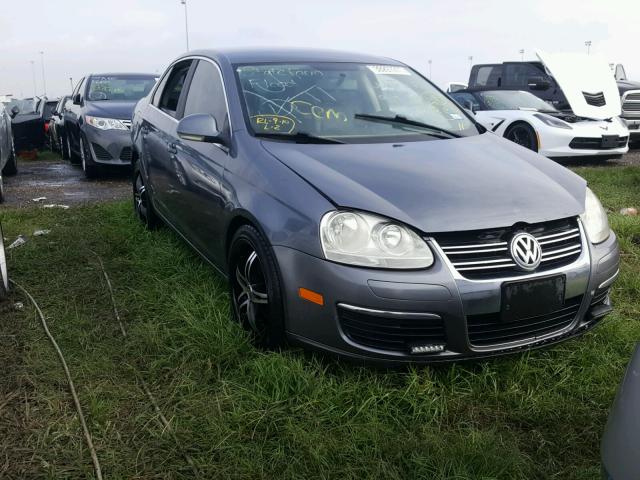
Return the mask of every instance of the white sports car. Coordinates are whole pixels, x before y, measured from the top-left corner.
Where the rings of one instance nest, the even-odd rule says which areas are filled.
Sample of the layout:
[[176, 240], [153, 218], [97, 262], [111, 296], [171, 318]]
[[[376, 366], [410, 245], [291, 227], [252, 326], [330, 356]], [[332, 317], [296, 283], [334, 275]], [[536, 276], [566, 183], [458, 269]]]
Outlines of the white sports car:
[[480, 124], [497, 134], [550, 158], [579, 157], [616, 158], [628, 151], [629, 131], [625, 121], [620, 118], [621, 104], [617, 86], [606, 63], [583, 55], [559, 54], [554, 55], [538, 53], [539, 57], [558, 83], [571, 107], [571, 111], [560, 111], [531, 93], [523, 91], [485, 88], [461, 90], [448, 94], [462, 106], [472, 111]]

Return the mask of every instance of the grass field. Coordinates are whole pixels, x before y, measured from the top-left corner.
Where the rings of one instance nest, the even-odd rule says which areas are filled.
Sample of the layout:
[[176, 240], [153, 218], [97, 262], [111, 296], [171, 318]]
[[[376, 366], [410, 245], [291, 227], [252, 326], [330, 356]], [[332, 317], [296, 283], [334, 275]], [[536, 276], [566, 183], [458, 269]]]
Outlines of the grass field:
[[[9, 252], [9, 266], [15, 280], [29, 289], [39, 302], [71, 368], [105, 475], [107, 479], [242, 478], [318, 478], [593, 479], [599, 477], [599, 440], [611, 402], [640, 331], [638, 296], [640, 292], [640, 217], [623, 217], [616, 213], [621, 207], [640, 206], [640, 167], [591, 167], [575, 169], [588, 180], [611, 213], [610, 223], [619, 236], [623, 254], [622, 273], [612, 292], [616, 310], [592, 332], [556, 347], [484, 362], [388, 371], [357, 367], [288, 350], [282, 353], [264, 353], [251, 347], [241, 329], [230, 321], [225, 283], [166, 228], [149, 234], [136, 223], [128, 202], [61, 210], [28, 209], [0, 211], [7, 239], [43, 228], [53, 230], [49, 236], [31, 238], [27, 244]], [[91, 463], [60, 365], [27, 301], [14, 291], [11, 301], [24, 301], [24, 310], [13, 310], [10, 303], [0, 307], [0, 478], [93, 478]], [[98, 264], [90, 249], [99, 253], [114, 284], [116, 300], [129, 335], [125, 341], [112, 314], [109, 296]], [[164, 429], [142, 388], [141, 378], [149, 385], [176, 436]], [[193, 458], [197, 475], [184, 458]]]

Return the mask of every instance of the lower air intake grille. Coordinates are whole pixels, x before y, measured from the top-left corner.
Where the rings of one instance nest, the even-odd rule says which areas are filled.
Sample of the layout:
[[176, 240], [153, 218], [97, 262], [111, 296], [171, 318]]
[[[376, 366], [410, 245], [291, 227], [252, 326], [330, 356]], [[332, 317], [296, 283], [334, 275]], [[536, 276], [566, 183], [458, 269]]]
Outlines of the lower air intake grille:
[[582, 92], [586, 102], [592, 106], [600, 107], [606, 105], [606, 101], [603, 92], [593, 93]]
[[532, 234], [539, 242], [542, 252], [542, 261], [536, 272], [545, 271], [574, 262], [579, 256], [582, 250], [580, 230], [576, 218], [509, 228], [440, 234], [435, 234], [434, 237], [453, 266], [463, 276], [470, 279], [490, 279], [524, 275], [532, 273], [518, 269], [509, 252], [509, 243], [515, 234], [523, 231]]
[[501, 322], [500, 312], [488, 314], [467, 316], [467, 326], [470, 343], [479, 346], [485, 346], [528, 339], [545, 335], [562, 329], [570, 325], [575, 319], [583, 297], [579, 296], [566, 300], [563, 308], [554, 312], [543, 315], [528, 317], [509, 322]]
[[600, 289], [596, 290], [591, 302], [591, 306], [594, 306], [605, 302], [609, 294], [610, 290], [609, 288], [603, 288], [605, 289]]
[[352, 310], [344, 306], [338, 306], [338, 315], [342, 330], [349, 339], [360, 345], [381, 350], [404, 352], [409, 351], [412, 345], [422, 345], [433, 344], [444, 345], [446, 340], [443, 320], [436, 316], [432, 318], [401, 318], [389, 316], [388, 317], [369, 314], [365, 311]]
[[93, 150], [95, 155], [98, 160], [111, 160], [112, 158], [108, 151], [98, 144], [96, 143], [92, 143]]
[[618, 137], [617, 141], [609, 146], [605, 147], [602, 146], [602, 137], [577, 137], [573, 138], [569, 145], [570, 148], [575, 149], [603, 150], [621, 148], [625, 147], [628, 139], [627, 135], [622, 137]]
[[120, 155], [120, 159], [124, 161], [131, 161], [132, 159], [132, 148], [130, 147], [126, 147], [124, 148], [123, 148]]

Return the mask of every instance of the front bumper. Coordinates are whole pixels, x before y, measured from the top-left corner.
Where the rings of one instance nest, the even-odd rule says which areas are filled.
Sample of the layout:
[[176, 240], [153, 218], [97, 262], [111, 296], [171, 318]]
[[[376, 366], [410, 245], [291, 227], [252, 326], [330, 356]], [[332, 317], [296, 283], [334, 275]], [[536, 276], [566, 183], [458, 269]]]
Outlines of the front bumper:
[[624, 118], [623, 118], [627, 124], [629, 130], [630, 138], [630, 142], [635, 142], [640, 141], [640, 118]]
[[[579, 309], [569, 325], [547, 334], [505, 343], [478, 346], [470, 343], [466, 316], [487, 314], [500, 311], [502, 283], [509, 278], [475, 281], [462, 278], [450, 265], [434, 241], [430, 244], [436, 255], [436, 263], [426, 271], [394, 271], [359, 268], [337, 264], [285, 247], [273, 247], [280, 266], [285, 296], [285, 303], [287, 336], [291, 342], [340, 356], [386, 364], [429, 363], [493, 356], [554, 343], [579, 334], [594, 326], [610, 309], [608, 295], [606, 291], [617, 275], [619, 263], [619, 253], [616, 236], [612, 233], [608, 240], [599, 245], [590, 245], [584, 240], [584, 248], [579, 258], [570, 265], [525, 277], [534, 278], [560, 273], [566, 275], [566, 299], [579, 300]], [[445, 339], [440, 351], [413, 354], [408, 350], [401, 351], [375, 348], [358, 343], [344, 332], [339, 304], [371, 311], [373, 316], [388, 314], [408, 314], [406, 321], [417, 315], [431, 315], [442, 319]], [[325, 303], [321, 306], [302, 299], [296, 294], [301, 287], [323, 294]], [[599, 305], [591, 306], [594, 297], [605, 299]]]
[[92, 161], [97, 164], [116, 165], [130, 165], [132, 158], [132, 143], [130, 130], [101, 130], [85, 124], [84, 133], [89, 145], [91, 152]]

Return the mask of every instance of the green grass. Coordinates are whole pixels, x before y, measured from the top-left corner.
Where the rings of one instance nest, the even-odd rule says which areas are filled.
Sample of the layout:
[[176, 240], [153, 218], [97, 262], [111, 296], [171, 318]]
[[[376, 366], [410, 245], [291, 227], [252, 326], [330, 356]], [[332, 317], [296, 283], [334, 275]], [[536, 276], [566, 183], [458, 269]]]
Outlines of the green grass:
[[[106, 478], [167, 479], [195, 477], [183, 454], [193, 457], [201, 478], [318, 478], [593, 479], [599, 476], [599, 440], [613, 397], [640, 331], [637, 300], [640, 288], [640, 217], [624, 217], [616, 213], [621, 207], [640, 206], [640, 168], [578, 168], [611, 212], [611, 224], [620, 237], [623, 254], [622, 274], [612, 293], [617, 310], [590, 333], [555, 347], [484, 362], [388, 371], [354, 366], [309, 355], [293, 348], [282, 353], [263, 353], [250, 345], [241, 329], [230, 321], [225, 283], [166, 228], [149, 234], [136, 223], [128, 202], [64, 210], [25, 209], [0, 212], [7, 238], [45, 228], [53, 230], [49, 236], [31, 238], [27, 244], [9, 252], [9, 266], [14, 279], [29, 289], [39, 302], [71, 368]], [[25, 310], [13, 310], [11, 302], [0, 306], [0, 476], [11, 478], [93, 478], [91, 463], [59, 363], [27, 302], [15, 292], [11, 301], [25, 301]], [[123, 341], [111, 311], [109, 296], [98, 265], [89, 248], [101, 254], [114, 285], [117, 302], [130, 337]], [[160, 424], [140, 385], [141, 377], [150, 387], [174, 429], [179, 445]]]

